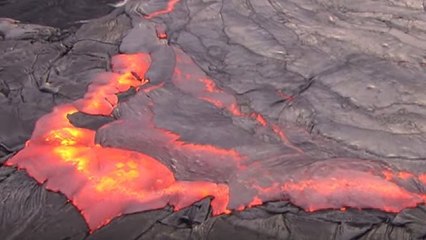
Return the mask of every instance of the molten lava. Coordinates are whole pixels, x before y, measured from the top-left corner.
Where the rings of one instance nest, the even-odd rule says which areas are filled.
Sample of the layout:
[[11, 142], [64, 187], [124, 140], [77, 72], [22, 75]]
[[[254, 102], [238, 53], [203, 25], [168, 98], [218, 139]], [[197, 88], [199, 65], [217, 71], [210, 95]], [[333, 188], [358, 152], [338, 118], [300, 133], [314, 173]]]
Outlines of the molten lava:
[[145, 80], [139, 77], [144, 75], [150, 64], [150, 58], [148, 54], [138, 53], [139, 54], [127, 55], [118, 55], [112, 58], [112, 65], [116, 72], [117, 73], [108, 73], [100, 74], [93, 80], [88, 89], [88, 90], [83, 99], [77, 100], [74, 104], [79, 111], [94, 115], [98, 114], [105, 115], [110, 115], [118, 102], [118, 98], [116, 93], [125, 91], [132, 87], [137, 88], [148, 82]]
[[[91, 230], [95, 230], [117, 216], [140, 211], [162, 208], [170, 204], [177, 210], [208, 196], [212, 197], [213, 214], [229, 213], [230, 209], [240, 210], [261, 204], [266, 201], [289, 200], [308, 211], [332, 208], [338, 209], [355, 208], [374, 208], [395, 212], [425, 202], [425, 196], [422, 191], [415, 192], [405, 189], [401, 183], [411, 181], [420, 184], [426, 184], [426, 173], [417, 174], [393, 169], [381, 162], [356, 159], [337, 159], [315, 160], [289, 141], [284, 131], [279, 125], [269, 121], [259, 113], [242, 113], [235, 97], [219, 87], [195, 65], [191, 58], [175, 47], [176, 65], [171, 83], [163, 83], [145, 88], [145, 75], [151, 63], [150, 55], [146, 53], [119, 55], [112, 57], [112, 72], [99, 73], [93, 80], [83, 98], [70, 104], [57, 106], [53, 111], [38, 120], [31, 138], [23, 150], [6, 162], [8, 166], [16, 165], [27, 171], [31, 176], [50, 190], [61, 192], [80, 210]], [[231, 118], [246, 118], [255, 122], [256, 128], [264, 129], [274, 134], [281, 140], [279, 147], [290, 151], [276, 157], [262, 158], [262, 154], [252, 153], [245, 156], [242, 149], [225, 148], [210, 144], [202, 144], [182, 140], [180, 134], [155, 126], [155, 120], [135, 123], [133, 131], [150, 130], [150, 137], [158, 137], [164, 144], [164, 152], [178, 153], [190, 159], [189, 166], [199, 162], [217, 161], [213, 166], [219, 169], [206, 169], [210, 172], [230, 171], [230, 179], [215, 179], [211, 181], [192, 180], [188, 181], [177, 180], [171, 166], [163, 164], [160, 160], [141, 152], [101, 146], [95, 143], [95, 131], [74, 127], [66, 116], [79, 111], [95, 115], [111, 115], [118, 104], [117, 94], [132, 88], [139, 89], [141, 94], [166, 88], [167, 84], [193, 98], [207, 102], [216, 110]], [[167, 9], [150, 14], [147, 19], [172, 11], [178, 0], [171, 0]], [[261, 151], [255, 144], [244, 146]], [[292, 96], [282, 96], [288, 100], [293, 100]], [[132, 108], [144, 108], [136, 103]], [[160, 34], [159, 38], [166, 37]]]
[[161, 15], [172, 12], [174, 9], [176, 4], [180, 2], [180, 0], [169, 0], [169, 1], [166, 8], [155, 12], [151, 13], [144, 18], [149, 19], [159, 16], [160, 15]]
[[[212, 204], [215, 214], [227, 213], [228, 195], [228, 189], [227, 185], [204, 182], [194, 182], [176, 181], [173, 174], [169, 169], [154, 158], [141, 153], [112, 148], [106, 148], [94, 143], [95, 131], [75, 127], [68, 122], [67, 115], [80, 111], [95, 114], [109, 115], [117, 103], [116, 93], [124, 91], [131, 87], [141, 87], [146, 81], [136, 80], [132, 71], [143, 77], [149, 65], [149, 56], [144, 54], [120, 55], [114, 57], [112, 62], [115, 73], [106, 73], [98, 75], [90, 86], [87, 94], [72, 105], [62, 105], [57, 107], [50, 113], [42, 117], [37, 123], [31, 139], [27, 143], [25, 148], [6, 163], [10, 165], [17, 165], [25, 170], [39, 182], [45, 182], [48, 189], [64, 193], [82, 213], [91, 229], [95, 229], [107, 223], [113, 218], [125, 213], [161, 208], [171, 203], [176, 209], [185, 207], [200, 199], [210, 196], [214, 197]], [[231, 157], [237, 157], [238, 153], [219, 149], [212, 146], [179, 143], [179, 136], [167, 132], [169, 137], [186, 148], [190, 148], [201, 153], [207, 151]]]

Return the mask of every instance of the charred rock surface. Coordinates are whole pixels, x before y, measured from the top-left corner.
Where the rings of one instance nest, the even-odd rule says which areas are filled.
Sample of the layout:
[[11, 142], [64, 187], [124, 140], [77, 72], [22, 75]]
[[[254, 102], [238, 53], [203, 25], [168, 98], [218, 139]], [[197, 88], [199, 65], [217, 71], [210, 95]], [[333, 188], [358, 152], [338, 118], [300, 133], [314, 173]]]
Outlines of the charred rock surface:
[[[9, 160], [26, 169], [41, 185], [21, 170], [4, 166], [0, 167], [0, 239], [220, 239], [232, 237], [236, 239], [424, 239], [425, 207], [408, 208], [424, 202], [425, 166], [423, 85], [421, 79], [425, 78], [424, 10], [423, 1], [362, 1], [358, 3], [317, 1], [219, 1], [129, 1], [109, 15], [86, 23], [74, 33], [64, 32], [51, 22], [44, 26], [35, 21], [28, 24], [9, 19], [0, 19], [0, 102], [0, 163]], [[43, 156], [32, 156], [40, 163], [47, 163], [42, 168], [31, 163], [31, 142], [42, 141], [35, 135], [28, 146], [16, 155], [30, 137], [36, 122], [54, 108], [72, 103], [80, 112], [70, 114], [66, 119], [75, 127], [93, 131], [93, 142], [104, 149], [121, 149], [119, 153], [138, 152], [155, 158], [173, 173], [176, 183], [204, 181], [229, 186], [229, 209], [234, 210], [231, 215], [211, 216], [218, 208], [209, 197], [174, 213], [167, 205], [175, 205], [187, 198], [180, 194], [160, 197], [153, 206], [165, 209], [153, 210], [135, 201], [123, 205], [107, 199], [98, 205], [117, 212], [108, 216], [110, 223], [98, 229], [92, 221], [105, 221], [93, 203], [67, 201], [83, 191], [63, 166], [50, 167]], [[98, 82], [120, 72], [120, 62], [112, 57], [120, 52], [131, 55], [140, 53], [149, 54], [150, 66], [143, 75], [132, 71], [132, 79], [141, 82], [147, 79], [149, 84], [118, 94], [117, 103], [108, 102], [112, 111], [101, 116], [92, 113], [85, 101]], [[309, 213], [293, 205], [309, 210], [343, 207], [341, 210], [325, 210]], [[381, 209], [400, 213], [387, 213], [377, 210], [357, 210], [345, 207]], [[331, 187], [337, 194], [324, 195], [320, 189]], [[335, 183], [342, 180], [346, 187]], [[184, 194], [191, 195], [188, 187]]]
[[167, 17], [163, 18], [167, 25], [171, 41], [191, 55], [201, 68], [220, 83], [236, 92], [240, 98], [247, 99], [255, 110], [272, 119], [276, 119], [284, 124], [293, 123], [304, 127], [312, 133], [321, 135], [358, 150], [368, 152], [381, 157], [415, 159], [425, 159], [424, 144], [424, 87], [420, 80], [425, 77], [424, 18], [423, 1], [383, 1], [379, 2], [365, 1], [355, 3], [320, 1], [237, 1], [196, 1], [178, 5], [177, 9]]
[[55, 105], [77, 99], [84, 94], [93, 74], [108, 69], [110, 56], [117, 53], [119, 43], [129, 27], [130, 22], [124, 15], [119, 16], [108, 16], [112, 19], [99, 19], [93, 24], [83, 26], [74, 34], [63, 39], [48, 41], [52, 36], [60, 31], [50, 27], [21, 23], [7, 19], [0, 20], [0, 29], [5, 39], [0, 42], [1, 56], [1, 65], [0, 78], [2, 89], [0, 96], [2, 107], [2, 113], [0, 117], [1, 129], [0, 146], [9, 151], [14, 151], [20, 148], [29, 137], [33, 129], [35, 121], [40, 117], [50, 111]]
[[50, 192], [45, 189], [29, 177], [25, 172], [17, 170], [11, 168], [1, 167], [0, 174], [1, 204], [0, 208], [2, 213], [0, 217], [1, 228], [0, 233], [1, 239], [82, 239], [86, 236], [87, 228], [83, 219], [79, 213], [71, 203], [61, 194]]
[[84, 1], [80, 0], [74, 1], [64, 1], [60, 0], [42, 1], [18, 0], [2, 0], [0, 3], [0, 16], [15, 19], [24, 22], [29, 22], [42, 25], [63, 28], [77, 27], [86, 21], [89, 20], [104, 16], [112, 10], [112, 6], [107, 5], [117, 2], [113, 0], [104, 0]]

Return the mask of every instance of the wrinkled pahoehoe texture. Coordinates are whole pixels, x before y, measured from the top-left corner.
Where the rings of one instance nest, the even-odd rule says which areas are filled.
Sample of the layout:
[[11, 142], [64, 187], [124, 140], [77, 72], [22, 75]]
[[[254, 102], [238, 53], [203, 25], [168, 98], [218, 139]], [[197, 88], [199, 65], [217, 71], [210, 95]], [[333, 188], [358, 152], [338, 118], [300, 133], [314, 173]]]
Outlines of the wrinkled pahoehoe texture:
[[[423, 1], [346, 1], [180, 0], [127, 0], [108, 15], [79, 26], [75, 21], [88, 17], [73, 13], [73, 7], [60, 23], [44, 22], [11, 10], [7, 16], [3, 9], [16, 9], [15, 3], [0, 3], [1, 15], [32, 23], [27, 24], [8, 18], [0, 19], [0, 111], [0, 162], [6, 162], [0, 169], [0, 239], [219, 239], [233, 237], [237, 239], [419, 239], [426, 237], [424, 208], [426, 176], [424, 83], [426, 62], [425, 41], [426, 22]], [[99, 3], [99, 15], [110, 8]], [[209, 216], [231, 212], [231, 216]], [[118, 217], [146, 210], [152, 211]], [[80, 8], [94, 9], [91, 4]], [[333, 208], [338, 210], [311, 211]], [[44, 186], [39, 186], [28, 175]]]

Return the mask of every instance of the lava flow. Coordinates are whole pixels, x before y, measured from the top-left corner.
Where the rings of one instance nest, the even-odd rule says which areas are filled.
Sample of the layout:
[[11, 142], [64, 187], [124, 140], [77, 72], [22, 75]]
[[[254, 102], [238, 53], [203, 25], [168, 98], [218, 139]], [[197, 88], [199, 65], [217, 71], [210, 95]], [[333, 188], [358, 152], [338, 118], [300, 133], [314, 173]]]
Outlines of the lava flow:
[[159, 16], [160, 15], [161, 15], [172, 12], [174, 9], [176, 4], [180, 2], [180, 0], [169, 0], [166, 8], [161, 10], [159, 10], [155, 12], [151, 13], [144, 18], [149, 19]]
[[105, 73], [98, 75], [90, 86], [88, 92], [83, 99], [77, 101], [72, 105], [59, 105], [50, 113], [42, 117], [36, 124], [32, 137], [27, 143], [25, 148], [7, 162], [7, 165], [16, 165], [25, 170], [39, 182], [43, 182], [48, 189], [64, 193], [82, 213], [86, 220], [89, 227], [93, 230], [107, 223], [113, 218], [122, 214], [161, 208], [169, 204], [173, 205], [177, 210], [208, 196], [213, 196], [212, 206], [216, 214], [227, 212], [228, 196], [228, 189], [227, 185], [204, 182], [194, 182], [176, 181], [172, 172], [165, 166], [153, 158], [141, 153], [113, 148], [108, 148], [95, 144], [95, 131], [75, 127], [68, 122], [67, 115], [79, 110], [87, 113], [109, 115], [117, 103], [116, 93], [126, 90], [130, 87], [140, 87], [146, 82], [138, 79], [133, 75], [144, 76], [149, 64], [149, 56], [144, 54], [114, 56], [112, 60], [115, 73]]
[[125, 91], [132, 87], [139, 87], [148, 82], [140, 77], [144, 75], [150, 64], [150, 57], [146, 54], [138, 53], [140, 54], [128, 55], [117, 55], [112, 60], [112, 64], [114, 67], [116, 73], [108, 73], [100, 74], [93, 80], [88, 89], [88, 90], [83, 99], [77, 100], [74, 104], [79, 111], [94, 115], [98, 114], [105, 115], [110, 115], [118, 102], [118, 98], [116, 93]]
[[[229, 213], [230, 209], [241, 209], [258, 205], [267, 201], [288, 200], [310, 212], [318, 209], [374, 208], [394, 212], [423, 203], [426, 199], [422, 190], [406, 187], [411, 185], [421, 186], [426, 184], [426, 174], [416, 174], [391, 168], [383, 162], [344, 158], [320, 160], [314, 159], [292, 144], [279, 126], [258, 113], [242, 113], [234, 96], [221, 89], [181, 50], [173, 48], [176, 58], [176, 64], [171, 81], [143, 89], [147, 81], [145, 75], [151, 65], [150, 54], [140, 53], [114, 56], [111, 60], [113, 72], [106, 72], [96, 75], [83, 98], [72, 103], [55, 107], [53, 111], [38, 120], [31, 138], [20, 152], [5, 163], [10, 166], [18, 166], [47, 188], [64, 194], [81, 212], [91, 230], [95, 230], [117, 216], [130, 213], [161, 208], [172, 204], [176, 211], [208, 196], [213, 197], [212, 204], [213, 214]], [[216, 143], [231, 135], [226, 131], [238, 132], [235, 143], [245, 136], [245, 140], [228, 148], [182, 140], [179, 134], [155, 125], [155, 114], [146, 108], [155, 108], [155, 95], [160, 95], [160, 87], [169, 94], [178, 92], [188, 98], [183, 103], [204, 101], [212, 105], [211, 109], [227, 128], [216, 135]], [[126, 106], [130, 109], [144, 109], [144, 111], [130, 111], [135, 115], [125, 119], [126, 111], [122, 109], [120, 119], [104, 126], [98, 132], [73, 126], [68, 120], [67, 116], [76, 112], [82, 112], [94, 115], [111, 115], [118, 104], [117, 94], [131, 88], [142, 89]], [[129, 147], [122, 143], [129, 139], [147, 149], [158, 147], [157, 151], [169, 156], [172, 163], [183, 163], [187, 165], [166, 165], [164, 159], [148, 155], [144, 150], [133, 151], [97, 144], [94, 137], [112, 126], [116, 134], [127, 127], [122, 140], [113, 134], [106, 137], [117, 138], [114, 144]], [[255, 138], [249, 131], [242, 130], [229, 121], [229, 116], [234, 119], [245, 118], [256, 122], [256, 127], [270, 132], [280, 139], [280, 143], [264, 142]], [[184, 176], [192, 180], [182, 181], [177, 179], [178, 173], [192, 167], [205, 168], [199, 173], [191, 169], [185, 172], [196, 176]], [[147, 19], [171, 11], [178, 0], [168, 1], [168, 8], [148, 15]], [[189, 123], [181, 128], [193, 131]], [[151, 98], [142, 93], [156, 92]], [[168, 104], [164, 97], [161, 104]], [[158, 39], [168, 35], [159, 34]], [[170, 102], [180, 99], [171, 98]]]
[[[264, 165], [262, 159], [252, 166], [241, 163], [241, 153], [232, 149], [223, 149], [215, 146], [190, 143], [181, 140], [178, 134], [149, 125], [145, 126], [154, 129], [155, 134], [166, 140], [164, 148], [196, 157], [196, 162], [217, 159], [218, 172], [223, 172], [224, 166], [230, 165], [234, 175], [239, 177], [225, 184], [203, 181], [178, 181], [171, 170], [156, 159], [143, 153], [115, 148], [103, 147], [94, 142], [96, 131], [74, 127], [67, 119], [67, 115], [80, 111], [92, 114], [110, 115], [118, 101], [116, 94], [132, 87], [139, 89], [148, 82], [143, 78], [150, 64], [150, 58], [148, 54], [139, 53], [131, 55], [118, 55], [112, 58], [113, 72], [105, 72], [96, 76], [84, 97], [69, 105], [60, 105], [37, 122], [32, 136], [25, 148], [7, 162], [9, 166], [15, 165], [25, 170], [40, 183], [45, 183], [45, 187], [53, 191], [62, 192], [81, 212], [92, 231], [107, 223], [113, 218], [128, 213], [161, 208], [169, 204], [180, 209], [208, 196], [213, 196], [212, 207], [214, 214], [228, 213], [230, 209], [242, 209], [260, 204], [266, 201], [287, 199], [309, 211], [331, 208], [374, 208], [395, 212], [424, 202], [424, 195], [405, 190], [397, 182], [411, 180], [421, 183], [426, 181], [424, 175], [417, 176], [408, 172], [378, 171], [382, 166], [370, 161], [343, 159], [334, 159], [317, 162], [308, 161], [300, 167], [291, 166], [300, 160], [284, 161], [271, 169]], [[277, 125], [269, 123], [262, 115], [255, 113], [247, 116], [240, 112], [235, 98], [217, 87], [213, 81], [201, 73], [183, 73], [179, 67], [185, 68], [184, 64], [192, 64], [188, 57], [185, 62], [180, 62], [177, 66], [173, 80], [177, 88], [222, 110], [228, 111], [235, 117], [248, 117], [258, 122], [259, 127], [270, 128], [281, 138], [283, 144], [295, 150], [294, 156], [304, 156], [301, 152], [291, 146], [283, 132]], [[232, 193], [242, 188], [250, 190], [246, 194]], [[374, 167], [364, 167], [363, 164], [369, 164]], [[162, 84], [154, 88], [162, 88]], [[223, 182], [221, 178], [215, 182]]]

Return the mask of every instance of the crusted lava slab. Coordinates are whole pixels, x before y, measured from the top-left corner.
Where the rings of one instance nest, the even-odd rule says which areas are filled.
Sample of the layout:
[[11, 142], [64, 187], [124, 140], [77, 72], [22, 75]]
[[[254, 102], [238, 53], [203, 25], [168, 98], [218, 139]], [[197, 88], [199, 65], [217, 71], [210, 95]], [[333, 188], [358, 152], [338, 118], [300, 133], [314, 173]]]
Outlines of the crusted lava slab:
[[[422, 159], [421, 78], [425, 76], [421, 48], [410, 34], [397, 31], [384, 31], [380, 21], [383, 15], [360, 15], [358, 11], [371, 9], [371, 2], [344, 6], [352, 11], [343, 12], [339, 6], [308, 2], [214, 1], [181, 1], [126, 1], [121, 8], [107, 16], [84, 25], [74, 34], [65, 37], [55, 28], [23, 24], [10, 19], [0, 20], [5, 49], [5, 77], [17, 76], [15, 81], [2, 81], [2, 90], [5, 111], [1, 147], [7, 165], [22, 168], [47, 189], [63, 193], [81, 213], [92, 232], [120, 215], [156, 209], [165, 209], [118, 218], [88, 237], [94, 239], [123, 234], [128, 238], [221, 238], [236, 234], [241, 238], [308, 238], [314, 236], [326, 239], [378, 238], [389, 234], [398, 239], [422, 238], [425, 234], [421, 228], [423, 207], [408, 209], [424, 202], [425, 167]], [[374, 5], [378, 10], [391, 9], [393, 14], [412, 14], [414, 18], [422, 5], [407, 1], [406, 5]], [[23, 172], [4, 167], [3, 188], [12, 188], [10, 195], [22, 201], [29, 197], [14, 192], [14, 176]], [[51, 217], [33, 218], [28, 228], [4, 234], [6, 238], [26, 238], [32, 231], [33, 222], [42, 222]], [[85, 232], [80, 219], [69, 222], [78, 229], [63, 234], [80, 239]], [[286, 202], [262, 203], [283, 200], [309, 211], [334, 208], [342, 210], [307, 213]], [[74, 209], [65, 203], [66, 210], [57, 216], [67, 218]], [[17, 59], [30, 62], [30, 69], [22, 71]], [[411, 31], [422, 34], [420, 16]], [[209, 204], [214, 215], [235, 212], [230, 216], [209, 218]], [[351, 208], [376, 209], [388, 212], [402, 212], [397, 215], [368, 210], [358, 211]], [[129, 89], [136, 92], [120, 99], [117, 95]], [[167, 206], [188, 208], [173, 214]], [[25, 178], [23, 187], [35, 186], [33, 181]], [[146, 228], [132, 229], [140, 221], [146, 222]], [[17, 207], [16, 201], [7, 201], [9, 209]], [[7, 223], [6, 216], [12, 210], [5, 210], [2, 219]], [[378, 45], [387, 48], [385, 57]], [[55, 237], [44, 230], [41, 236]], [[214, 198], [193, 205], [205, 197]], [[32, 125], [37, 121], [31, 138]], [[262, 207], [240, 211], [258, 205]]]

